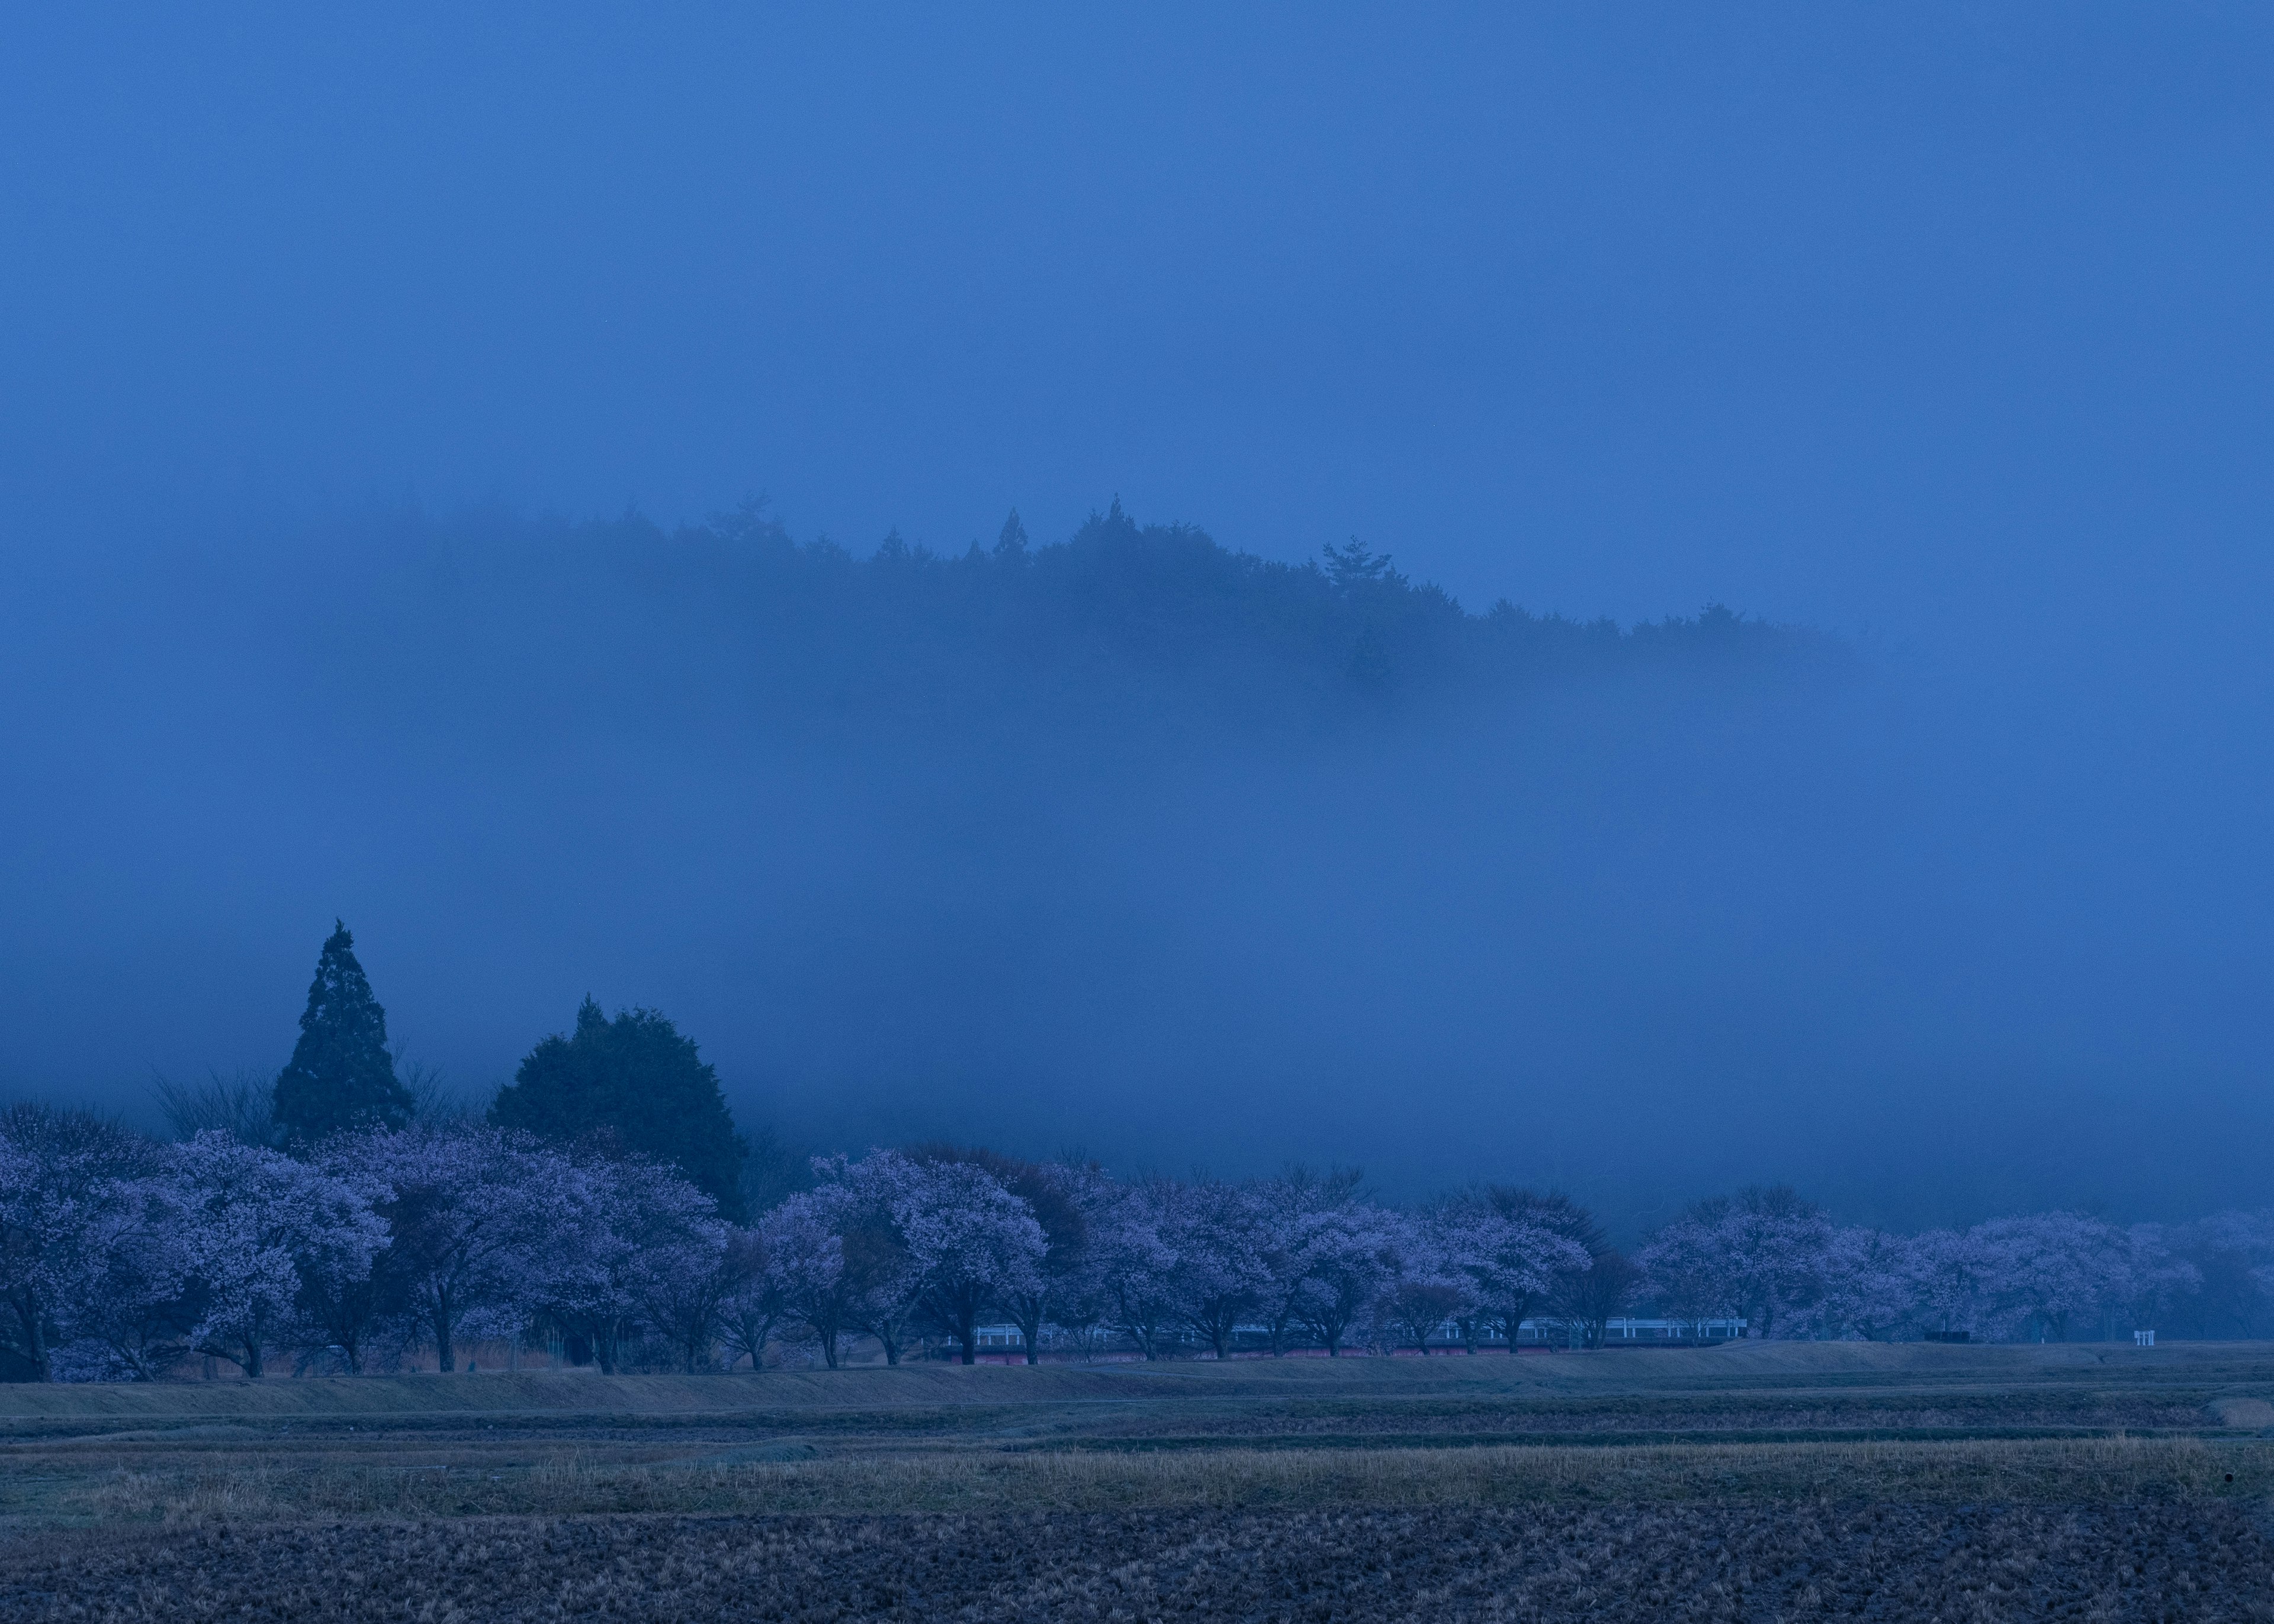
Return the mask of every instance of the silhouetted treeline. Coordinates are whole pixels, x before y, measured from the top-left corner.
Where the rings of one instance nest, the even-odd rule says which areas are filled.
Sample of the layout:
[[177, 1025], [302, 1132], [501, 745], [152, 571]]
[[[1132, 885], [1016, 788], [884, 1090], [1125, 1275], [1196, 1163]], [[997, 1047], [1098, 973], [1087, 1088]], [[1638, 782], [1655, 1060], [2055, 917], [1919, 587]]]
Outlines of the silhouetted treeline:
[[1504, 601], [1476, 614], [1354, 539], [1322, 549], [1317, 560], [1291, 565], [1229, 550], [1191, 524], [1139, 524], [1116, 500], [1062, 543], [1032, 545], [1014, 512], [993, 543], [945, 554], [891, 535], [866, 558], [825, 537], [800, 542], [757, 504], [669, 531], [637, 515], [588, 523], [478, 515], [445, 523], [403, 519], [348, 567], [353, 635], [337, 650], [336, 671], [392, 671], [391, 687], [447, 703], [451, 695], [519, 695], [519, 709], [664, 704], [654, 721], [714, 712], [825, 733], [850, 720], [991, 727], [1027, 721], [1188, 726], [1202, 718], [1306, 726], [1377, 707], [1488, 697], [1533, 684], [1651, 673], [1715, 678], [1840, 672], [1850, 657], [1835, 639], [1747, 619], [1722, 606], [1631, 628], [1533, 613]]

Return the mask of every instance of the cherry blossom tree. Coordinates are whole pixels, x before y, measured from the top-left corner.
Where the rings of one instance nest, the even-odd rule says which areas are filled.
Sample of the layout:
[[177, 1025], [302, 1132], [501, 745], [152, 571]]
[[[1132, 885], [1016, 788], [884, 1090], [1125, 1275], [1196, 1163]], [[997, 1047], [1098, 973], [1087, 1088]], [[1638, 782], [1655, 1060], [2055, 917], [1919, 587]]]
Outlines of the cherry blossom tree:
[[50, 1358], [61, 1331], [60, 1320], [87, 1297], [105, 1269], [105, 1252], [134, 1206], [132, 1185], [158, 1170], [156, 1149], [140, 1137], [92, 1113], [20, 1101], [0, 1111], [0, 1372], [46, 1381], [55, 1375]]
[[843, 1235], [849, 1223], [853, 1193], [841, 1184], [832, 1183], [789, 1196], [762, 1220], [760, 1231], [765, 1242], [767, 1277], [785, 1311], [818, 1345], [829, 1369], [838, 1368], [843, 1339], [856, 1327], [859, 1284], [847, 1267]]
[[1175, 1186], [1166, 1179], [1148, 1178], [1127, 1184], [1100, 1184], [1094, 1191], [1087, 1215], [1098, 1282], [1106, 1304], [1106, 1320], [1134, 1343], [1147, 1360], [1160, 1358], [1177, 1346], [1180, 1304], [1178, 1254], [1167, 1237], [1175, 1226]]
[[1467, 1300], [1466, 1277], [1450, 1255], [1447, 1244], [1454, 1233], [1443, 1222], [1396, 1214], [1384, 1214], [1382, 1222], [1396, 1250], [1397, 1266], [1380, 1300], [1381, 1315], [1395, 1339], [1427, 1356], [1429, 1339], [1443, 1323], [1459, 1313]]
[[2195, 1270], [2195, 1283], [2163, 1293], [2157, 1300], [2135, 1303], [2135, 1327], [2165, 1326], [2178, 1333], [2204, 1337], [2263, 1338], [2274, 1332], [2274, 1212], [2230, 1211], [2163, 1229], [2165, 1244]]
[[740, 1358], [747, 1357], [754, 1372], [764, 1369], [765, 1350], [790, 1311], [787, 1298], [774, 1267], [772, 1244], [762, 1219], [760, 1226], [733, 1229], [728, 1235], [721, 1271], [728, 1287], [718, 1307], [719, 1334], [730, 1371]]
[[1764, 1338], [1809, 1332], [1808, 1312], [1820, 1296], [1834, 1226], [1823, 1209], [1785, 1186], [1755, 1187], [1700, 1201], [1655, 1236], [1638, 1258], [1653, 1291], [1685, 1318], [1736, 1313], [1748, 1320], [1748, 1335]]
[[433, 1343], [440, 1372], [455, 1372], [458, 1340], [469, 1325], [518, 1324], [532, 1311], [549, 1277], [572, 1264], [575, 1237], [591, 1194], [585, 1177], [566, 1156], [520, 1134], [469, 1124], [440, 1128], [415, 1125], [403, 1131], [345, 1135], [328, 1144], [325, 1164], [341, 1180], [361, 1180], [388, 1193], [379, 1207], [392, 1238], [384, 1266], [388, 1284], [409, 1322]]
[[1551, 1298], [1560, 1282], [1585, 1274], [1593, 1259], [1582, 1236], [1597, 1235], [1592, 1220], [1566, 1199], [1503, 1189], [1464, 1193], [1439, 1204], [1431, 1215], [1432, 1240], [1447, 1279], [1460, 1289], [1456, 1312], [1470, 1351], [1474, 1352], [1477, 1327], [1498, 1325], [1512, 1350], [1522, 1323]]
[[645, 1323], [671, 1344], [683, 1373], [716, 1368], [716, 1350], [724, 1331], [729, 1304], [737, 1301], [747, 1282], [744, 1257], [735, 1245], [740, 1231], [716, 1218], [710, 1198], [679, 1180], [702, 1204], [700, 1207], [685, 1207], [676, 1199], [666, 1208], [651, 1209], [648, 1232], [637, 1240], [632, 1279], [635, 1299]]
[[[350, 1375], [364, 1372], [374, 1342], [390, 1330], [401, 1330], [402, 1291], [386, 1250], [367, 1264], [359, 1265], [352, 1253], [329, 1254], [305, 1260], [296, 1306], [296, 1343], [335, 1357]], [[384, 1220], [395, 1192], [355, 1159], [337, 1154], [351, 1139], [334, 1141], [331, 1149], [314, 1159], [319, 1169], [351, 1189]]]
[[1402, 1227], [1396, 1216], [1366, 1202], [1352, 1200], [1311, 1214], [1303, 1222], [1298, 1244], [1305, 1264], [1299, 1310], [1303, 1322], [1331, 1357], [1339, 1357], [1350, 1332], [1400, 1272]]
[[1356, 1169], [1336, 1169], [1323, 1174], [1299, 1164], [1250, 1188], [1260, 1218], [1261, 1264], [1264, 1280], [1257, 1305], [1274, 1357], [1284, 1356], [1305, 1325], [1311, 1261], [1308, 1244], [1317, 1218], [1354, 1200], [1363, 1177]]
[[783, 1203], [780, 1222], [767, 1231], [790, 1310], [816, 1335], [832, 1365], [844, 1332], [856, 1328], [877, 1340], [889, 1365], [898, 1365], [925, 1318], [964, 1338], [975, 1338], [973, 1321], [992, 1294], [1035, 1290], [1046, 1242], [1028, 1207], [983, 1169], [967, 1162], [923, 1161], [891, 1150], [873, 1150], [856, 1161], [841, 1155], [813, 1159], [817, 1187]]
[[1043, 1288], [1043, 1265], [1049, 1246], [1043, 1231], [1028, 1204], [982, 1167], [961, 1162], [909, 1162], [902, 1173], [892, 1202], [892, 1214], [915, 1272], [919, 1311], [957, 1341], [964, 1365], [975, 1363], [977, 1320], [991, 1305], [1008, 1296], [1036, 1294]]
[[264, 1374], [266, 1350], [291, 1327], [306, 1277], [367, 1275], [374, 1257], [389, 1244], [387, 1224], [358, 1186], [272, 1150], [243, 1144], [221, 1131], [207, 1131], [167, 1152], [167, 1161], [190, 1225], [188, 1273], [201, 1294], [201, 1312], [190, 1337], [197, 1350], [230, 1359], [252, 1379]]
[[671, 1340], [682, 1368], [691, 1370], [705, 1363], [716, 1327], [716, 1311], [729, 1288], [723, 1271], [727, 1230], [716, 1218], [716, 1204], [673, 1168], [635, 1157], [620, 1159], [590, 1156], [576, 1162], [576, 1199], [554, 1212], [558, 1239], [541, 1276], [542, 1307], [548, 1318], [588, 1347], [604, 1373], [616, 1373], [639, 1327], [648, 1325]]
[[834, 1212], [855, 1326], [876, 1340], [890, 1365], [897, 1365], [915, 1335], [915, 1322], [922, 1304], [924, 1278], [900, 1222], [907, 1192], [918, 1182], [915, 1163], [897, 1151], [874, 1150], [856, 1162], [842, 1156], [814, 1159], [814, 1169], [825, 1186], [833, 1186], [841, 1193]]
[[1911, 1296], [1923, 1320], [1944, 1334], [1963, 1331], [1971, 1335], [1984, 1334], [1991, 1325], [1991, 1251], [1977, 1232], [1941, 1229], [1911, 1237], [1907, 1248], [1907, 1267]]
[[1165, 1208], [1163, 1243], [1173, 1257], [1173, 1296], [1183, 1327], [1220, 1360], [1229, 1357], [1237, 1327], [1251, 1318], [1270, 1283], [1266, 1260], [1269, 1239], [1267, 1216], [1251, 1188], [1202, 1177], [1178, 1186]]
[[1711, 1320], [1735, 1318], [1742, 1315], [1745, 1288], [1743, 1267], [1719, 1227], [1692, 1213], [1663, 1226], [1640, 1250], [1636, 1258], [1647, 1291], [1666, 1315], [1690, 1324], [1695, 1335], [1702, 1335], [1704, 1324]]
[[168, 1374], [191, 1350], [191, 1333], [198, 1322], [200, 1301], [192, 1280], [191, 1221], [174, 1181], [160, 1175], [120, 1179], [109, 1186], [84, 1240], [80, 1264], [56, 1318], [68, 1340], [53, 1352], [52, 1374], [64, 1380], [155, 1380]]
[[1918, 1318], [1920, 1304], [1910, 1238], [1873, 1228], [1837, 1229], [1823, 1258], [1820, 1293], [1807, 1314], [1812, 1335], [1833, 1340], [1855, 1336], [1868, 1341], [1890, 1341]]
[[1988, 1221], [1974, 1229], [1985, 1260], [1984, 1275], [1992, 1297], [2008, 1329], [2025, 1335], [2034, 1328], [2041, 1339], [2065, 1340], [2072, 1320], [2091, 1316], [2128, 1287], [2129, 1245], [2125, 1233], [2105, 1222], [2071, 1212], [2058, 1211]]
[[2153, 1327], [2182, 1316], [2202, 1290], [2204, 1281], [2201, 1266], [2184, 1254], [2185, 1238], [2163, 1224], [2142, 1223], [2131, 1226], [2126, 1232], [2127, 1252], [2121, 1289], [2111, 1297], [2108, 1307], [2135, 1327]]
[[1092, 1277], [1088, 1229], [1081, 1192], [1085, 1179], [1096, 1177], [1096, 1170], [1065, 1164], [1028, 1164], [1006, 1180], [1006, 1185], [1028, 1202], [1044, 1234], [1045, 1252], [1031, 1283], [1014, 1282], [1005, 1287], [999, 1299], [1004, 1312], [1020, 1327], [1026, 1364], [1039, 1364], [1045, 1326], [1054, 1322], [1072, 1327], [1085, 1320], [1096, 1323], [1095, 1293], [1088, 1289]]
[[1026, 1363], [1038, 1364], [1045, 1325], [1079, 1320], [1088, 1308], [1088, 1237], [1082, 1190], [1104, 1175], [1095, 1164], [1037, 1163], [972, 1147], [928, 1145], [914, 1153], [920, 1161], [958, 1162], [979, 1168], [1026, 1205], [1043, 1230], [1044, 1251], [1037, 1268], [991, 1288], [990, 1299], [995, 1310], [1007, 1316], [1021, 1331]]

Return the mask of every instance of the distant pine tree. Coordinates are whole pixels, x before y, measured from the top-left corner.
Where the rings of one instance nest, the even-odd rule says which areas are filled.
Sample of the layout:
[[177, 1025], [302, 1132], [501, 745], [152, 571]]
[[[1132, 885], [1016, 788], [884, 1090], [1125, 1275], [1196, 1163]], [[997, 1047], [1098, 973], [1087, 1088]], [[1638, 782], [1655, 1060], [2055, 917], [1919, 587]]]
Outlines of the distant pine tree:
[[1404, 578], [1392, 569], [1389, 554], [1370, 553], [1354, 536], [1344, 546], [1324, 545], [1321, 550], [1326, 561], [1326, 572], [1336, 588], [1344, 590], [1381, 584], [1404, 585]]
[[606, 1134], [621, 1149], [674, 1165], [731, 1220], [741, 1222], [745, 1212], [738, 1181], [748, 1147], [736, 1133], [714, 1069], [662, 1013], [648, 1009], [622, 1010], [612, 1022], [589, 996], [580, 1008], [573, 1034], [546, 1036], [522, 1061], [514, 1084], [501, 1089], [488, 1114], [492, 1124], [562, 1142]]
[[994, 550], [997, 555], [1006, 559], [1022, 557], [1028, 549], [1028, 537], [1020, 515], [1014, 507], [1010, 512], [999, 533]]
[[289, 1147], [302, 1148], [338, 1132], [378, 1126], [396, 1130], [409, 1123], [414, 1103], [410, 1091], [397, 1079], [388, 1048], [384, 1013], [354, 952], [352, 934], [336, 920], [335, 931], [322, 947], [292, 1057], [275, 1081], [271, 1114]]

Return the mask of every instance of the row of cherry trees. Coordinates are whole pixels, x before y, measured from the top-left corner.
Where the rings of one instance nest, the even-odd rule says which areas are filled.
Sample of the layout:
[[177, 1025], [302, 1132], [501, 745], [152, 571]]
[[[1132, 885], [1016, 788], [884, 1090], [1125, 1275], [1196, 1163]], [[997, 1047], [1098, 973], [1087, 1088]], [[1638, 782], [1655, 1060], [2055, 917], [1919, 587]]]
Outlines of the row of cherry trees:
[[1774, 1187], [1701, 1202], [1656, 1234], [1637, 1256], [1643, 1289], [1656, 1308], [1675, 1318], [1744, 1317], [1758, 1336], [1885, 1340], [1936, 1331], [1995, 1339], [2065, 1339], [2158, 1326], [2224, 1336], [2263, 1332], [2264, 1306], [2274, 1291], [2274, 1214], [2231, 1212], [2184, 1227], [2149, 1223], [2124, 1227], [2078, 1213], [2059, 1211], [1992, 1220], [1966, 1229], [1937, 1229], [1912, 1236], [1834, 1224], [1827, 1213], [1787, 1189]]
[[982, 1322], [1015, 1322], [1031, 1357], [1046, 1342], [1169, 1353], [1481, 1345], [1549, 1321], [1571, 1342], [1598, 1343], [1611, 1317], [1644, 1304], [1682, 1320], [1745, 1318], [1755, 1336], [1890, 1338], [1933, 1330], [2058, 1337], [2146, 1322], [2202, 1285], [2210, 1240], [2265, 1288], [2274, 1239], [2265, 1221], [2236, 1214], [2182, 1232], [2052, 1213], [1910, 1237], [1841, 1227], [1787, 1190], [1753, 1191], [1700, 1204], [1656, 1234], [1630, 1264], [1569, 1200], [1487, 1186], [1406, 1212], [1367, 1199], [1354, 1174], [1291, 1173], [1248, 1182], [1111, 1177], [1093, 1164], [1028, 1162], [944, 1147], [817, 1160], [814, 1185], [737, 1226], [672, 1168], [467, 1124], [338, 1133], [296, 1158], [213, 1132], [165, 1146], [83, 1115], [26, 1104], [0, 1116], [0, 1350], [19, 1377], [148, 1380], [197, 1355], [222, 1357], [256, 1376], [280, 1353], [356, 1372], [425, 1347], [449, 1371], [470, 1342], [542, 1333], [606, 1370], [667, 1361], [687, 1370], [764, 1362], [770, 1346], [802, 1345], [834, 1366], [855, 1337], [871, 1340], [892, 1364], [925, 1342], [974, 1355]]
[[433, 1349], [447, 1372], [469, 1342], [546, 1331], [608, 1371], [664, 1350], [682, 1369], [763, 1360], [770, 1344], [802, 1342], [834, 1366], [853, 1337], [872, 1338], [891, 1364], [926, 1339], [975, 1353], [978, 1324], [999, 1314], [1021, 1325], [1030, 1350], [1051, 1335], [1081, 1343], [1126, 1339], [1148, 1357], [1198, 1347], [1226, 1354], [1245, 1328], [1259, 1325], [1272, 1350], [1429, 1338], [1449, 1314], [1472, 1339], [1519, 1323], [1591, 1266], [1585, 1215], [1564, 1202], [1495, 1192], [1408, 1215], [1361, 1199], [1355, 1175], [1290, 1175], [1251, 1183], [1111, 1177], [1094, 1165], [1039, 1164], [945, 1148], [817, 1159], [815, 1183], [744, 1227], [721, 1221], [712, 1202], [670, 1168], [469, 1124], [337, 1133], [297, 1159], [214, 1131], [162, 1146], [84, 1115], [19, 1105], [0, 1120], [0, 1282], [15, 1373], [43, 1379], [153, 1379], [195, 1354], [226, 1358], [256, 1377], [282, 1351], [358, 1372], [414, 1345]]
[[1571, 1230], [1593, 1231], [1584, 1214], [1562, 1201], [1507, 1191], [1463, 1197], [1414, 1215], [1362, 1199], [1355, 1175], [1301, 1172], [1239, 1184], [1156, 1177], [1120, 1182], [1094, 1165], [1022, 1163], [985, 1153], [933, 1150], [823, 1160], [817, 1188], [791, 1197], [760, 1222], [758, 1233], [783, 1318], [810, 1334], [832, 1365], [847, 1332], [873, 1336], [894, 1363], [915, 1335], [939, 1335], [971, 1358], [979, 1321], [993, 1314], [1018, 1326], [1030, 1360], [1050, 1334], [1080, 1346], [1112, 1339], [1152, 1357], [1189, 1349], [1226, 1357], [1245, 1336], [1258, 1336], [1274, 1354], [1307, 1344], [1336, 1356], [1352, 1345], [1402, 1338], [1418, 1346], [1453, 1319], [1472, 1342], [1540, 1309], [1561, 1284], [1590, 1270], [1591, 1253]]
[[717, 1305], [689, 1299], [722, 1277], [732, 1232], [714, 1218], [712, 1202], [672, 1170], [638, 1161], [566, 1153], [499, 1130], [417, 1128], [337, 1135], [304, 1161], [215, 1132], [162, 1146], [86, 1116], [19, 1105], [0, 1120], [0, 1291], [11, 1373], [41, 1379], [154, 1379], [195, 1354], [226, 1358], [256, 1378], [279, 1350], [320, 1357], [350, 1372], [414, 1343], [435, 1349], [446, 1371], [469, 1338], [516, 1334], [539, 1320], [612, 1360], [634, 1334], [683, 1337], [693, 1358], [709, 1356]]

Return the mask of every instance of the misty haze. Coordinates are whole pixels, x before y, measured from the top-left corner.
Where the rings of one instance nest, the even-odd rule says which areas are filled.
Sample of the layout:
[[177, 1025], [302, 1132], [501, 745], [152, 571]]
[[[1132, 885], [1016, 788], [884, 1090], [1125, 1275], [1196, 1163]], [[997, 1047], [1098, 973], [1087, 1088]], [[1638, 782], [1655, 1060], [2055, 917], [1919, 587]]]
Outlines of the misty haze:
[[2220, 2], [2155, 14], [2110, 5], [1231, 11], [614, 9], [26, 14], [0, 26], [0, 1613], [267, 1607], [277, 1616], [768, 1617], [1703, 1616], [2258, 1617], [2274, 1475], [2272, 643], [2274, 21]]
[[19, 1087], [147, 1115], [147, 1082], [281, 1065], [309, 951], [335, 914], [355, 927], [405, 1053], [485, 1098], [580, 999], [663, 1008], [704, 1044], [739, 1119], [818, 1151], [952, 1137], [1043, 1158], [1076, 1148], [1120, 1167], [1246, 1176], [1295, 1160], [1357, 1162], [1401, 1198], [1484, 1177], [1567, 1185], [1633, 1231], [1717, 1188], [1796, 1178], [1858, 1219], [1909, 1226], [2084, 1205], [2128, 1221], [2254, 1204], [2268, 1108], [2250, 1082], [2258, 1005], [2233, 983], [2232, 938], [2184, 934], [2170, 894], [2203, 852], [2138, 849], [2112, 873], [2123, 790], [2071, 776], [2117, 769], [2086, 739], [2018, 785], [1975, 709], [1879, 640], [1711, 607], [1630, 625], [1457, 602], [1359, 540], [1269, 562], [1185, 525], [1141, 524], [1113, 501], [1064, 540], [1032, 541], [1014, 513], [983, 545], [847, 548], [790, 534], [757, 506], [691, 524], [392, 515], [102, 560], [25, 560], [7, 651], [24, 709], [11, 755], [32, 795], [11, 809], [11, 1071]]

